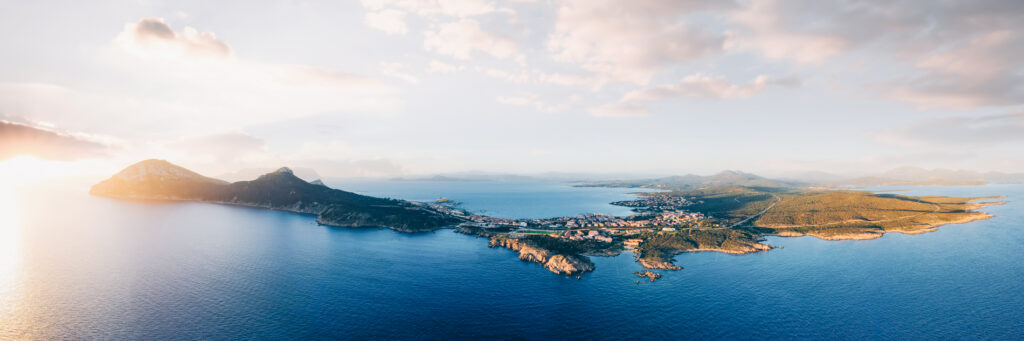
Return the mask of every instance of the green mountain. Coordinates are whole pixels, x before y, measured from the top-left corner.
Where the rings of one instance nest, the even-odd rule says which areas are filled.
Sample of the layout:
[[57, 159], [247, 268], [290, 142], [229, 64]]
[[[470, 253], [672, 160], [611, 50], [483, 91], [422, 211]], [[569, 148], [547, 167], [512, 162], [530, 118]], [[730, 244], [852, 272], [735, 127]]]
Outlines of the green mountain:
[[249, 206], [316, 215], [318, 224], [334, 226], [357, 227], [384, 227], [407, 232], [428, 231], [455, 224], [459, 219], [437, 211], [423, 204], [401, 200], [370, 197], [307, 182], [295, 176], [289, 168], [282, 168], [263, 175], [254, 180], [230, 183], [207, 177], [162, 160], [151, 160], [140, 162], [128, 167], [110, 178], [93, 186], [89, 193], [93, 195], [121, 199], [152, 200], [173, 200], [196, 201]]

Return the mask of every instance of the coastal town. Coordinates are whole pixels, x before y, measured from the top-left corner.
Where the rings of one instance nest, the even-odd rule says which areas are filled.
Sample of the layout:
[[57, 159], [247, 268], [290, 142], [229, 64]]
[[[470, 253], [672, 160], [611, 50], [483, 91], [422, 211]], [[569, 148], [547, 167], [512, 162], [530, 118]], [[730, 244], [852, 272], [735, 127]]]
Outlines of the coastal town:
[[616, 216], [598, 213], [591, 213], [568, 217], [525, 219], [502, 218], [470, 213], [460, 207], [460, 203], [443, 198], [428, 204], [432, 209], [468, 220], [463, 225], [469, 227], [506, 231], [509, 237], [515, 238], [527, 235], [541, 235], [559, 239], [574, 241], [592, 241], [611, 243], [616, 239], [621, 240], [625, 249], [634, 249], [643, 242], [638, 236], [645, 233], [672, 233], [684, 228], [716, 228], [723, 225], [703, 214], [686, 210], [693, 203], [680, 196], [653, 195], [643, 196], [636, 200], [614, 202], [611, 204], [631, 208], [637, 213], [627, 216]]

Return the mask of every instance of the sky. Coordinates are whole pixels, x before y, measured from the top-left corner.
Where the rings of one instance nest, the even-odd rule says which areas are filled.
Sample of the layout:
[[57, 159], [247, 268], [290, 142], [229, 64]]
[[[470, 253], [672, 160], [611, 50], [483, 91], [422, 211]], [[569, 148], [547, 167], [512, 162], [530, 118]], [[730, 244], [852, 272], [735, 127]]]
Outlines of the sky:
[[242, 169], [308, 167], [327, 177], [388, 177], [472, 171], [529, 174], [548, 172], [619, 174], [707, 174], [728, 168], [770, 175], [804, 172], [871, 173], [904, 166], [1020, 172], [1024, 163], [1024, 1], [1008, 1], [649, 0], [615, 1], [364, 0], [356, 1], [0, 1], [0, 133], [0, 161], [29, 157], [83, 172], [109, 173], [146, 158], [164, 159], [212, 176]]

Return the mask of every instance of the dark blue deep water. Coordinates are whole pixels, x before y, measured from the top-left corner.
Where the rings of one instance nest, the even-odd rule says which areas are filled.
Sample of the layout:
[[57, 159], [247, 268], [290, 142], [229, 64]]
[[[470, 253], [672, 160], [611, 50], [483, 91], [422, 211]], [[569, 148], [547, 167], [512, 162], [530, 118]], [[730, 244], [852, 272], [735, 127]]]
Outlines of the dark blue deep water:
[[[735, 256], [716, 253], [683, 254], [676, 261], [686, 269], [667, 273], [659, 282], [635, 284], [631, 272], [640, 269], [628, 254], [612, 258], [593, 258], [598, 269], [579, 280], [551, 274], [536, 264], [520, 262], [512, 250], [488, 248], [486, 240], [445, 230], [421, 234], [401, 234], [389, 230], [332, 228], [315, 225], [312, 217], [257, 209], [194, 203], [138, 203], [90, 197], [79, 188], [19, 193], [16, 208], [3, 217], [5, 269], [0, 275], [0, 339], [131, 339], [154, 340], [197, 339], [439, 339], [462, 338], [586, 339], [693, 338], [734, 339], [1020, 339], [1024, 328], [1024, 185], [910, 188], [910, 193], [971, 196], [1006, 195], [1010, 203], [987, 209], [996, 219], [942, 227], [938, 232], [912, 236], [895, 234], [871, 241], [828, 242], [810, 238], [770, 238], [770, 243], [786, 247], [761, 254]], [[574, 213], [577, 203], [567, 203], [568, 209], [537, 209], [538, 216]], [[470, 197], [454, 191], [439, 194], [472, 205]], [[501, 200], [504, 204], [530, 207], [530, 203]], [[623, 193], [609, 191], [607, 201], [617, 200]], [[508, 208], [508, 216], [530, 213]], [[509, 193], [493, 192], [492, 197], [509, 197]]]

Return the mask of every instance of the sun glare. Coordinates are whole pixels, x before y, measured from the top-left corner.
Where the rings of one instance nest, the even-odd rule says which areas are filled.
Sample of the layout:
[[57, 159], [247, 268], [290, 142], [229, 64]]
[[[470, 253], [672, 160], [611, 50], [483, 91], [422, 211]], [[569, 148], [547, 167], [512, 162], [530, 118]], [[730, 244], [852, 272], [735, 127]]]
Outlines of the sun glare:
[[19, 188], [34, 184], [52, 178], [70, 175], [69, 168], [71, 163], [67, 162], [41, 160], [31, 156], [18, 156], [11, 159], [0, 162], [0, 188], [10, 189], [11, 188]]
[[[0, 181], [0, 321], [8, 313], [7, 309], [13, 308], [13, 294], [21, 259], [21, 229], [20, 214], [16, 194], [15, 184]], [[8, 174], [7, 168], [0, 168], [2, 175]], [[8, 166], [4, 162], [2, 166]]]

